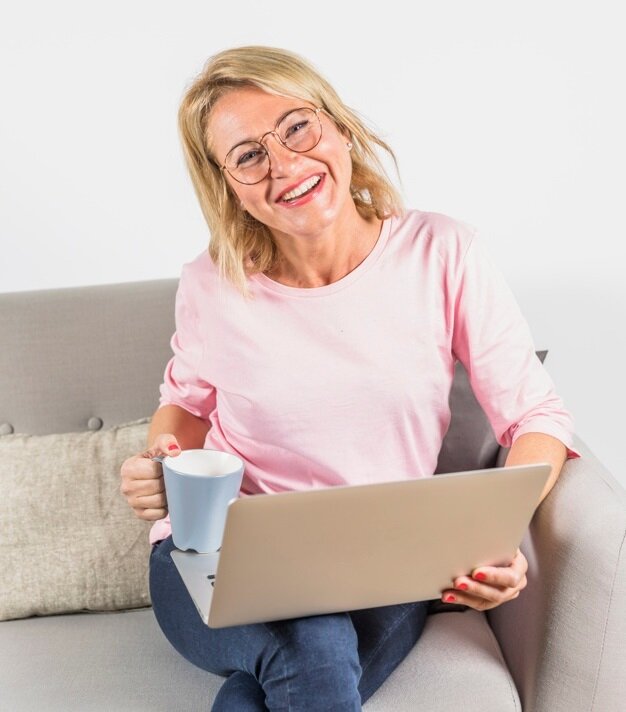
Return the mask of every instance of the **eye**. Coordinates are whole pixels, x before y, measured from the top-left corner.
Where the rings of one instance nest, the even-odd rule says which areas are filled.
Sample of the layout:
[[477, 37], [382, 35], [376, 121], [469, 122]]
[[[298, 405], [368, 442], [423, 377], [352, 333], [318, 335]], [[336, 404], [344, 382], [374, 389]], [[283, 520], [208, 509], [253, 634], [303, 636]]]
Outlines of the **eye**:
[[262, 153], [258, 150], [251, 150], [246, 152], [238, 158], [237, 162], [237, 166], [244, 165], [242, 164], [253, 162]]
[[306, 127], [309, 122], [308, 120], [300, 120], [288, 127], [285, 136], [287, 138], [295, 133], [302, 131]]

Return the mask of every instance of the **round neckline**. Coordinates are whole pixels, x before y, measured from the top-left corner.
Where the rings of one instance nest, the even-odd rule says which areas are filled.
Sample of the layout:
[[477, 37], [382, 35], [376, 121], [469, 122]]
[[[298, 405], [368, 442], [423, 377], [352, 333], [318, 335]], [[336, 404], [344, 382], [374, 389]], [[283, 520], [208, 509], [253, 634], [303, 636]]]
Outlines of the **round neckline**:
[[383, 219], [379, 235], [373, 248], [360, 264], [342, 278], [330, 284], [317, 287], [294, 287], [282, 284], [268, 277], [262, 272], [254, 273], [250, 278], [264, 287], [280, 294], [297, 297], [314, 297], [330, 295], [352, 284], [370, 269], [383, 251], [391, 231], [391, 225], [393, 214]]

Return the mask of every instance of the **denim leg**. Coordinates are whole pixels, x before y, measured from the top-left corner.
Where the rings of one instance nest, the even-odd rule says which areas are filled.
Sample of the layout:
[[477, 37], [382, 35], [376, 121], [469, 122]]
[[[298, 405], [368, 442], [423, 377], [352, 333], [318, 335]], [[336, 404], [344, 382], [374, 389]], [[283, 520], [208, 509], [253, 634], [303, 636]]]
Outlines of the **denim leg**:
[[366, 702], [390, 675], [416, 644], [424, 629], [427, 617], [429, 601], [423, 601], [352, 611], [350, 615], [358, 638], [358, 649], [362, 672], [359, 687], [362, 703]]
[[265, 693], [257, 680], [247, 672], [237, 671], [227, 678], [220, 688], [212, 706], [212, 712], [268, 712], [265, 703]]
[[358, 687], [361, 671], [358, 654], [357, 636], [348, 613], [334, 613], [272, 622], [263, 624], [276, 641], [276, 654], [282, 658], [282, 665], [278, 666], [270, 659], [262, 660], [258, 673], [267, 696], [266, 703], [271, 710], [306, 712], [361, 712], [361, 698]]
[[[358, 654], [357, 636], [348, 613], [343, 613], [213, 629], [203, 623], [169, 554], [174, 547], [170, 537], [152, 548], [149, 581], [154, 615], [163, 633], [177, 651], [196, 666], [222, 676], [230, 676], [238, 671], [243, 671], [254, 677], [263, 689], [265, 703], [270, 710], [296, 712], [350, 712], [362, 709], [358, 685], [361, 672]], [[224, 694], [229, 696], [238, 694], [249, 708], [259, 696], [257, 691], [251, 693], [249, 684], [230, 684]]]

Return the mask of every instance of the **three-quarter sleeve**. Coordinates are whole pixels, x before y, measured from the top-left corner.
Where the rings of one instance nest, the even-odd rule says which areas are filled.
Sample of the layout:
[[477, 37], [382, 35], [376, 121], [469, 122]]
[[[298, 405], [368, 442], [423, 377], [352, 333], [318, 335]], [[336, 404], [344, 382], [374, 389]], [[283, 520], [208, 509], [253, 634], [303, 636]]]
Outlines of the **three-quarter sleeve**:
[[166, 365], [163, 382], [160, 387], [159, 407], [166, 405], [178, 405], [197, 417], [208, 420], [210, 414], [215, 408], [216, 403], [215, 388], [200, 376], [199, 370], [203, 355], [203, 330], [194, 296], [194, 286], [189, 265], [185, 264], [182, 269], [175, 301], [175, 331], [169, 342], [174, 355]]
[[534, 341], [529, 327], [510, 288], [478, 236], [474, 234], [470, 238], [456, 275], [453, 299], [453, 320], [452, 351], [465, 367], [474, 393], [489, 420], [499, 444], [509, 448], [523, 433], [536, 432], [547, 434], [558, 439], [566, 446], [568, 459], [582, 456], [573, 446], [574, 421], [571, 415], [556, 392], [554, 383], [536, 354]]

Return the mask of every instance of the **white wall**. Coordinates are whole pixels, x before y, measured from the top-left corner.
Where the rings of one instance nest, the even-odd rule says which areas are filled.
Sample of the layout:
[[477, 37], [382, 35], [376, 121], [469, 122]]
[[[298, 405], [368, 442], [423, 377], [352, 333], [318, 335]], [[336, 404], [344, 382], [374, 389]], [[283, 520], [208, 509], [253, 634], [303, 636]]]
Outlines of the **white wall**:
[[209, 237], [182, 162], [176, 131], [176, 111], [185, 86], [214, 52], [240, 44], [271, 44], [297, 51], [314, 63], [339, 91], [393, 146], [399, 159], [405, 200], [410, 207], [446, 213], [477, 225], [507, 277], [529, 321], [538, 347], [551, 350], [546, 365], [576, 420], [579, 434], [622, 482], [626, 484], [619, 448], [625, 392], [623, 371], [625, 307], [623, 269], [625, 166], [623, 69], [626, 59], [617, 2], [532, 1], [522, 4], [496, 0], [363, 3], [314, 0], [300, 3], [115, 1], [98, 3], [37, 1], [15, 4], [4, 13], [0, 33], [0, 102], [0, 292], [179, 276], [180, 265], [202, 251]]

